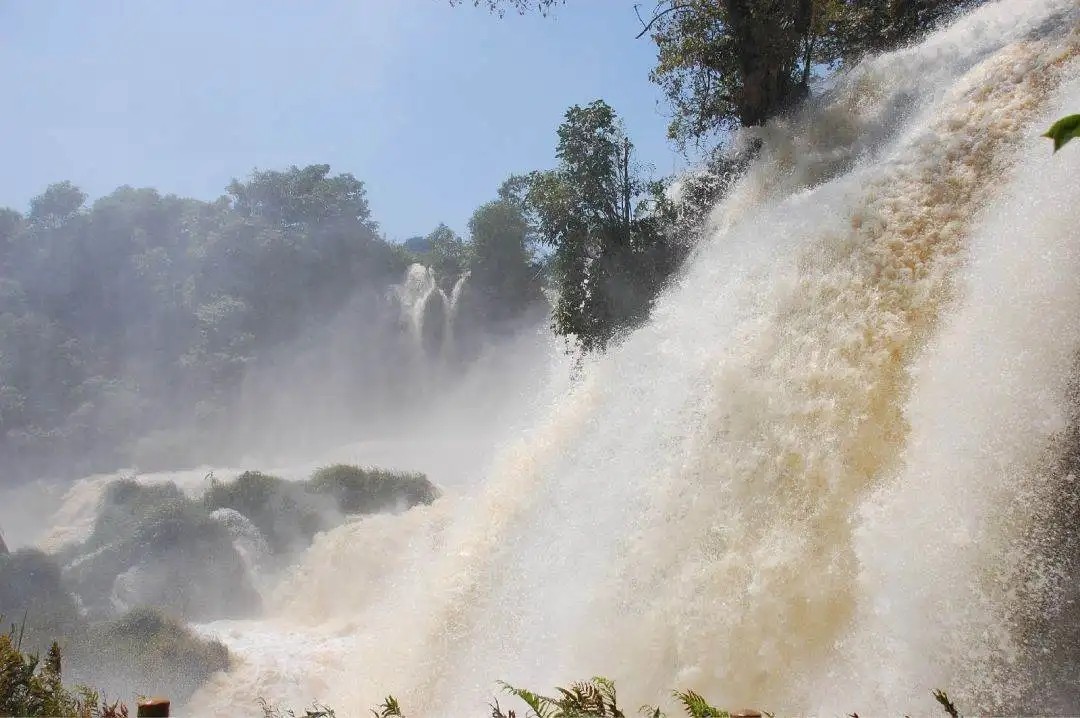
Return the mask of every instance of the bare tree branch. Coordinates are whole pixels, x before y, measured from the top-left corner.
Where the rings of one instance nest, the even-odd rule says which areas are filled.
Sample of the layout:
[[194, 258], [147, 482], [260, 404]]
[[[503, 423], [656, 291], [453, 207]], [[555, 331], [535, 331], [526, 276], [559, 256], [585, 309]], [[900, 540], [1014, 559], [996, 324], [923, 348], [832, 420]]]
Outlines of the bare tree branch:
[[642, 18], [639, 11], [640, 5], [635, 3], [634, 8], [636, 16], [643, 28], [634, 38], [639, 39], [644, 36], [661, 17], [676, 11], [689, 8], [690, 6], [686, 4], [679, 4], [672, 2], [667, 8], [661, 11], [659, 2], [653, 12], [653, 15], [647, 23]]

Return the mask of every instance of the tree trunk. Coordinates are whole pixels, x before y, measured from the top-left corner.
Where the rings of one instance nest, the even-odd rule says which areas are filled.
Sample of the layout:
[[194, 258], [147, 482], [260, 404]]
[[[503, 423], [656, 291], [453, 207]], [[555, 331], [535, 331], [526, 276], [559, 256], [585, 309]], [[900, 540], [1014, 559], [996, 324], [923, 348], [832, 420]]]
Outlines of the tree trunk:
[[725, 0], [729, 26], [736, 37], [741, 85], [741, 91], [738, 104], [741, 124], [745, 126], [760, 125], [788, 107], [799, 95], [799, 83], [793, 75], [810, 29], [813, 5], [811, 0]]

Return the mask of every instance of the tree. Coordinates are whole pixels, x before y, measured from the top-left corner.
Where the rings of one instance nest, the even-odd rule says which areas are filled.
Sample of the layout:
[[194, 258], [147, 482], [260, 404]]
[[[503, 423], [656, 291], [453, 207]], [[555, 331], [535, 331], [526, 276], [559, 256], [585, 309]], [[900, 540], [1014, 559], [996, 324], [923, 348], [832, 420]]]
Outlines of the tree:
[[532, 175], [527, 201], [536, 215], [540, 240], [552, 249], [551, 268], [558, 294], [552, 322], [557, 333], [576, 339], [584, 350], [602, 349], [619, 330], [642, 322], [658, 289], [678, 263], [678, 251], [661, 231], [657, 216], [644, 211], [649, 185], [635, 170], [632, 161], [633, 145], [625, 135], [613, 109], [600, 99], [586, 106], [571, 106], [558, 130], [558, 169]]
[[54, 184], [32, 200], [27, 215], [0, 209], [0, 463], [12, 478], [48, 472], [88, 473], [130, 463], [140, 439], [150, 434], [177, 436], [171, 462], [196, 443], [204, 453], [222, 444], [247, 371], [311, 327], [326, 323], [356, 296], [375, 303], [387, 301], [389, 285], [399, 280], [408, 260], [403, 252], [378, 238], [362, 182], [349, 174], [332, 174], [327, 164], [258, 172], [230, 184], [226, 196], [210, 203], [163, 194], [148, 188], [121, 187], [86, 207], [86, 195], [68, 181]]
[[489, 324], [499, 324], [515, 318], [531, 304], [540, 298], [539, 285], [537, 278], [538, 270], [530, 261], [530, 228], [522, 205], [509, 199], [499, 199], [484, 204], [475, 211], [469, 223], [471, 242], [469, 269], [469, 288], [476, 296], [477, 305], [483, 321]]
[[670, 179], [651, 183], [652, 207], [653, 216], [667, 236], [685, 252], [698, 239], [710, 212], [727, 192], [734, 182], [745, 170], [754, 153], [750, 150], [730, 154], [721, 146], [714, 149], [700, 166]]
[[293, 166], [284, 171], [255, 171], [245, 183], [233, 179], [227, 189], [234, 211], [245, 217], [259, 217], [285, 228], [295, 228], [302, 225], [315, 226], [332, 222], [359, 224], [372, 231], [377, 227], [371, 220], [364, 184], [349, 173], [330, 176], [330, 165], [320, 164], [300, 168]]
[[40, 227], [57, 228], [67, 221], [81, 209], [86, 200], [87, 196], [69, 181], [63, 181], [49, 186], [42, 195], [37, 196], [31, 200], [29, 218], [30, 222]]
[[808, 64], [800, 49], [809, 41], [814, 0], [724, 0], [671, 0], [659, 5], [650, 23], [652, 37], [658, 48], [658, 64], [649, 77], [662, 88], [675, 112], [668, 135], [680, 142], [702, 137], [718, 129], [761, 124], [805, 95]]
[[7, 208], [0, 208], [0, 271], [4, 270], [13, 249], [13, 243], [22, 229], [23, 219], [22, 214]]
[[455, 282], [467, 269], [469, 262], [469, 249], [464, 241], [447, 225], [440, 223], [426, 238], [428, 249], [424, 259], [426, 264], [435, 274], [436, 281], [444, 291], [449, 292]]
[[830, 28], [824, 39], [829, 48], [825, 51], [829, 57], [849, 63], [859, 59], [866, 54], [887, 51], [910, 43], [957, 12], [978, 5], [982, 0], [859, 0], [855, 2], [837, 2], [833, 0], [827, 6]]

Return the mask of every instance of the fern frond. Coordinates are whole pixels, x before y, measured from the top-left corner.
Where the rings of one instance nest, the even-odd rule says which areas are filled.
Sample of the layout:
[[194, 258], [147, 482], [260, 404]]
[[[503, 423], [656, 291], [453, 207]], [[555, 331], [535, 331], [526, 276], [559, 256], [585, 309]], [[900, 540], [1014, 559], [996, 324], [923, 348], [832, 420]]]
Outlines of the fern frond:
[[388, 695], [382, 704], [371, 710], [372, 714], [377, 718], [403, 718], [399, 703], [394, 696]]
[[616, 689], [614, 681], [602, 676], [595, 676], [590, 680], [598, 689], [609, 704], [613, 707], [617, 705], [616, 694]]
[[557, 700], [521, 688], [517, 688], [499, 680], [498, 684], [502, 690], [522, 700], [529, 708], [537, 718], [558, 718], [559, 705]]
[[699, 694], [692, 690], [684, 692], [674, 691], [673, 695], [683, 706], [688, 716], [692, 718], [729, 718], [729, 713], [721, 710], [711, 705]]

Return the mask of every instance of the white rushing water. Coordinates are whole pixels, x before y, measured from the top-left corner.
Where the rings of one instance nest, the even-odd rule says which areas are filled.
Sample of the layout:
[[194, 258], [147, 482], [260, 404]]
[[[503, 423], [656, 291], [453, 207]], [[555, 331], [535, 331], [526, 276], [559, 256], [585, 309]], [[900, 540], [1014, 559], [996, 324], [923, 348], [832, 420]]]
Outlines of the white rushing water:
[[[1072, 146], [1054, 156], [1039, 134], [1056, 115], [1080, 109], [1080, 10], [1074, 0], [1007, 0], [985, 6], [916, 47], [866, 61], [799, 117], [762, 129], [765, 150], [712, 216], [710, 229], [678, 282], [660, 299], [650, 322], [606, 355], [587, 362], [573, 388], [554, 399], [544, 417], [505, 446], [478, 481], [464, 482], [431, 507], [347, 524], [320, 537], [271, 602], [267, 620], [204, 626], [234, 647], [238, 665], [196, 696], [197, 715], [231, 714], [260, 695], [300, 705], [317, 698], [355, 716], [393, 692], [412, 716], [483, 716], [498, 679], [540, 690], [599, 673], [617, 680], [626, 706], [666, 699], [670, 688], [697, 689], [720, 706], [756, 705], [785, 713], [927, 713], [932, 687], [946, 687], [972, 711], [1017, 706], [1031, 694], [1028, 631], [1040, 622], [1021, 597], [1058, 586], [1047, 512], [1080, 339], [1080, 150]], [[431, 296], [434, 283], [414, 269], [416, 298]]]

